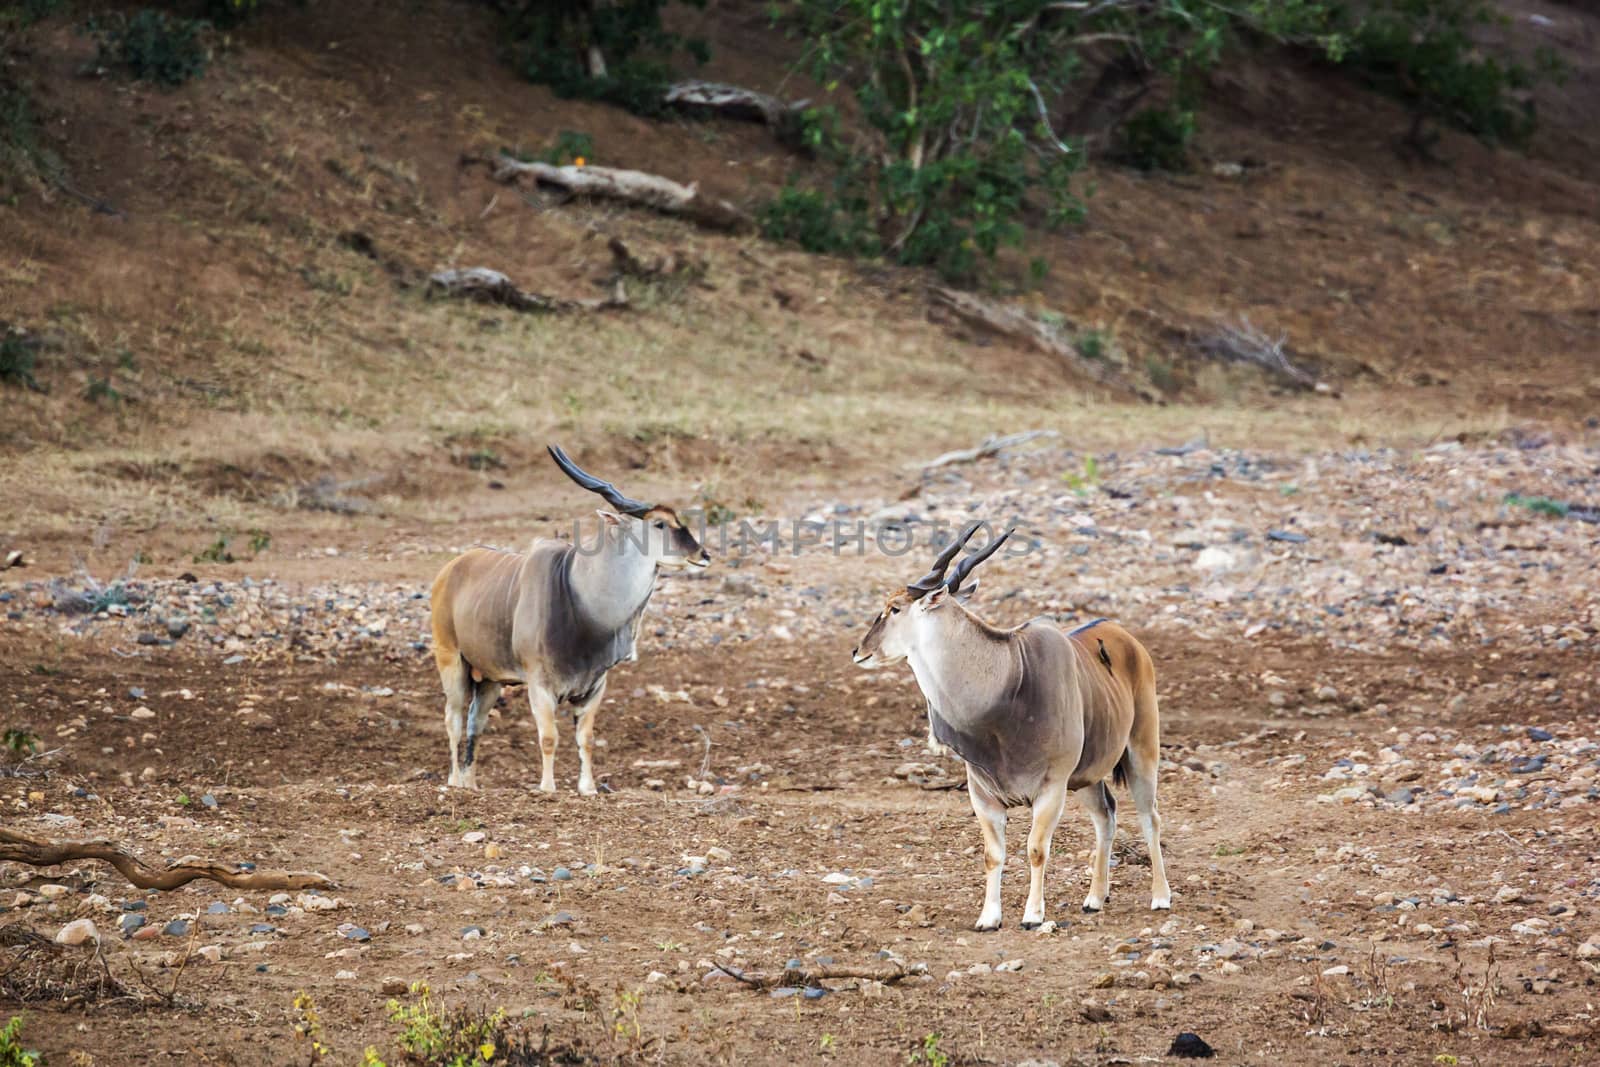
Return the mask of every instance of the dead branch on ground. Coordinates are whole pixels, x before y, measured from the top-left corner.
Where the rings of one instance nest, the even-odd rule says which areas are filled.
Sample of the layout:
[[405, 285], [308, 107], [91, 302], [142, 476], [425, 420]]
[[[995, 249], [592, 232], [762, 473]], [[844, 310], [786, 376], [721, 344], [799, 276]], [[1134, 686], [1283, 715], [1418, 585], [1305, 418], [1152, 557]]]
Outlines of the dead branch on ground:
[[439, 271], [429, 277], [429, 289], [480, 302], [499, 305], [522, 311], [540, 313], [555, 313], [575, 311], [603, 311], [629, 307], [629, 300], [619, 279], [610, 296], [599, 300], [573, 300], [553, 297], [520, 289], [504, 273], [488, 268], [474, 267]]
[[1157, 402], [1158, 398], [1154, 393], [1126, 377], [1106, 363], [1088, 358], [1051, 326], [1034, 318], [1021, 310], [992, 304], [972, 294], [935, 286], [931, 291], [935, 303], [951, 311], [965, 321], [1026, 344], [1040, 351], [1058, 357], [1084, 376], [1105, 387], [1133, 395], [1146, 402]]
[[748, 233], [754, 229], [754, 220], [745, 212], [728, 201], [700, 194], [697, 182], [685, 185], [664, 177], [639, 171], [587, 165], [559, 166], [536, 161], [526, 162], [502, 154], [493, 164], [493, 176], [497, 181], [510, 184], [529, 178], [537, 185], [562, 190], [571, 196], [613, 200], [684, 218], [710, 229]]
[[1059, 437], [1059, 432], [1052, 430], [1031, 430], [1008, 435], [990, 435], [977, 447], [945, 453], [927, 462], [908, 465], [908, 469], [931, 470], [950, 465], [973, 462], [995, 456], [1006, 450], [1042, 437]]
[[809, 106], [810, 100], [787, 102], [768, 94], [734, 85], [696, 80], [675, 83], [667, 91], [665, 101], [668, 105], [693, 113], [708, 113], [721, 117], [762, 123], [776, 129]]
[[766, 990], [788, 986], [805, 987], [829, 980], [852, 980], [877, 981], [886, 984], [893, 984], [909, 977], [926, 974], [926, 965], [917, 964], [909, 966], [894, 964], [879, 966], [853, 966], [835, 965], [793, 968], [770, 974], [762, 972], [741, 972], [713, 960], [717, 969], [756, 990]]
[[1223, 361], [1250, 363], [1267, 370], [1287, 385], [1297, 389], [1323, 391], [1327, 390], [1316, 377], [1291, 363], [1285, 350], [1287, 335], [1271, 338], [1253, 325], [1247, 316], [1241, 316], [1238, 324], [1219, 323], [1215, 331], [1195, 340], [1195, 347], [1205, 356]]
[[38, 867], [52, 866], [86, 860], [96, 860], [110, 864], [137, 888], [171, 891], [198, 879], [206, 879], [234, 889], [255, 890], [294, 890], [334, 888], [336, 883], [321, 873], [313, 872], [230, 869], [225, 865], [193, 856], [182, 857], [163, 868], [152, 867], [115, 843], [104, 840], [52, 842], [30, 837], [12, 830], [0, 829], [0, 861], [18, 862]]

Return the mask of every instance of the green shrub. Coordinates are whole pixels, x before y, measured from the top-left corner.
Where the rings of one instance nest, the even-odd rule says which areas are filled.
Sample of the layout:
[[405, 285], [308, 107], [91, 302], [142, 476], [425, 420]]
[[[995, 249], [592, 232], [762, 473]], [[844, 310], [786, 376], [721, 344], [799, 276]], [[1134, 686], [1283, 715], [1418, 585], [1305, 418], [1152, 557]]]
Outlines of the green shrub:
[[209, 25], [202, 21], [172, 16], [165, 12], [146, 8], [127, 16], [117, 13], [91, 19], [88, 29], [100, 42], [99, 62], [103, 65], [122, 65], [137, 80], [149, 81], [167, 87], [175, 87], [202, 75], [211, 57], [204, 37]]
[[1118, 131], [1115, 158], [1120, 162], [1144, 171], [1182, 172], [1188, 169], [1188, 149], [1195, 130], [1195, 117], [1192, 111], [1169, 107], [1142, 110], [1130, 117]]
[[[1050, 130], [1046, 101], [1062, 94], [1076, 65], [1072, 49], [1059, 47], [1057, 6], [1041, 0], [995, 0], [956, 6], [941, 0], [800, 0], [793, 7], [793, 32], [808, 39], [808, 72], [826, 86], [846, 85], [853, 90], [865, 128], [847, 139], [824, 120], [802, 129], [803, 140], [838, 169], [834, 193], [845, 218], [863, 218], [884, 254], [902, 263], [933, 266], [950, 279], [970, 278], [980, 260], [1023, 240], [1022, 220], [1030, 194], [1037, 194], [1046, 226], [1077, 217], [1082, 212], [1068, 185], [1082, 158]], [[780, 213], [815, 221], [827, 214], [791, 198]]]
[[[1350, 42], [1343, 62], [1379, 90], [1407, 101], [1422, 113], [1469, 132], [1489, 142], [1521, 143], [1532, 133], [1535, 124], [1533, 102], [1518, 95], [1534, 83], [1535, 71], [1513, 60], [1484, 53], [1472, 38], [1473, 31], [1503, 20], [1488, 3], [1477, 0], [1390, 0], [1372, 6], [1346, 33]], [[1558, 73], [1558, 66], [1548, 57], [1543, 64], [1546, 73]]]

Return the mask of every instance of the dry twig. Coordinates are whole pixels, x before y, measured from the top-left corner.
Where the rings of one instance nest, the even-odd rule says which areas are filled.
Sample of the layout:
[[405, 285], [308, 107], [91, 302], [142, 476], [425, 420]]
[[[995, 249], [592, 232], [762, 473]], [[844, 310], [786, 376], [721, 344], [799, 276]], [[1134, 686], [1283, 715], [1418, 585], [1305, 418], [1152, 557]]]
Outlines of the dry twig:
[[990, 435], [977, 447], [945, 453], [927, 462], [911, 464], [908, 469], [931, 470], [954, 464], [973, 462], [995, 456], [1006, 450], [1042, 437], [1059, 437], [1059, 432], [1052, 430], [1032, 430], [1006, 435]]

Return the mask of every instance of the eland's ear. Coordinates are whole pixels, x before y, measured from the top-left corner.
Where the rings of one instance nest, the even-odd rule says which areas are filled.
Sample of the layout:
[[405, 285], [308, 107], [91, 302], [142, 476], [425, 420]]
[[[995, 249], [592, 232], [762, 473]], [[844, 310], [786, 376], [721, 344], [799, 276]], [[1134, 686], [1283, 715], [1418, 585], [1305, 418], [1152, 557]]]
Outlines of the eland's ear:
[[923, 596], [916, 604], [924, 612], [936, 610], [947, 602], [949, 595], [945, 587], [941, 586]]
[[622, 522], [621, 516], [616, 513], [602, 509], [597, 509], [596, 513], [606, 526], [615, 527], [620, 526]]
[[963, 605], [969, 603], [971, 599], [978, 589], [980, 584], [977, 578], [973, 577], [968, 579], [962, 589], [952, 595], [957, 602]]

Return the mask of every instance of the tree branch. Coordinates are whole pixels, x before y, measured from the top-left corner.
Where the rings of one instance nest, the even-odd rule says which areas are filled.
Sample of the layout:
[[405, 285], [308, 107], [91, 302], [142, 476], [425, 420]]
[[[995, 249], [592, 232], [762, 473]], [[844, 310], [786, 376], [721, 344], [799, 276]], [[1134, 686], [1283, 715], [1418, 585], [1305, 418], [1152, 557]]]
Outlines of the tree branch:
[[42, 867], [87, 860], [96, 860], [110, 864], [137, 888], [171, 891], [198, 879], [207, 879], [234, 889], [257, 890], [289, 890], [335, 888], [336, 882], [317, 872], [243, 871], [196, 857], [183, 857], [164, 868], [152, 867], [115, 843], [103, 840], [54, 842], [33, 838], [11, 830], [0, 829], [0, 861], [12, 861]]

